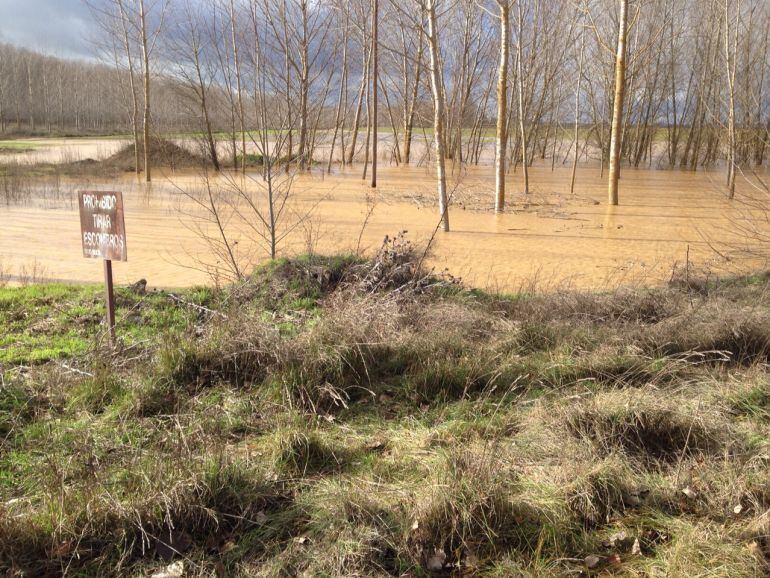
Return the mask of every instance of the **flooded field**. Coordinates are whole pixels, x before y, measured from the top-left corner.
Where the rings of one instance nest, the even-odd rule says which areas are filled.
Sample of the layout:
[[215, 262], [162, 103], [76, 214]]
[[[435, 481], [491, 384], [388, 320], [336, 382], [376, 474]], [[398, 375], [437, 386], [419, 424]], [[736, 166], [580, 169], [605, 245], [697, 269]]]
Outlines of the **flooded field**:
[[[56, 164], [79, 161], [87, 159], [101, 160], [113, 154], [126, 144], [128, 140], [109, 138], [26, 138], [13, 142], [13, 148], [9, 147], [0, 158], [0, 161], [11, 161], [30, 165], [40, 163], [52, 163]], [[4, 142], [0, 140], [0, 148], [3, 148]], [[18, 151], [14, 155], [14, 148]]]
[[[384, 167], [379, 170], [379, 188], [373, 192], [361, 178], [361, 166], [327, 176], [320, 170], [293, 179], [279, 256], [306, 252], [375, 251], [385, 236], [407, 231], [410, 240], [425, 246], [432, 238], [430, 263], [477, 286], [513, 291], [535, 282], [542, 287], [608, 288], [624, 284], [655, 284], [669, 279], [675, 266], [705, 268], [724, 274], [764, 267], [763, 259], [734, 249], [756, 247], [737, 230], [748, 220], [765, 218], [754, 209], [749, 211], [739, 198], [756, 190], [746, 179], [739, 179], [738, 202], [726, 200], [721, 172], [687, 172], [625, 169], [622, 179], [620, 207], [606, 206], [606, 182], [596, 166], [579, 169], [575, 196], [568, 195], [570, 172], [568, 168], [535, 167], [529, 174], [533, 192], [528, 198], [521, 194], [521, 174], [512, 172], [509, 179], [509, 206], [506, 214], [493, 215], [493, 175], [490, 166], [457, 169], [452, 172], [451, 234], [435, 233], [438, 225], [433, 172], [427, 167]], [[153, 185], [145, 185], [129, 174], [114, 180], [61, 179], [58, 195], [33, 198], [28, 202], [0, 207], [0, 266], [15, 279], [34, 270], [37, 278], [98, 282], [103, 274], [99, 262], [82, 258], [75, 191], [81, 188], [124, 191], [129, 262], [114, 265], [117, 283], [129, 283], [145, 277], [152, 286], [178, 287], [224, 280], [223, 263], [215, 257], [217, 233], [196, 201], [207, 183], [199, 174], [156, 171]], [[257, 242], [254, 230], [233, 205], [226, 203], [226, 233], [242, 266], [248, 267], [269, 257], [265, 244]], [[222, 199], [235, 188], [259, 197], [262, 186], [258, 171], [244, 178], [227, 174], [211, 178], [209, 183]], [[95, 140], [76, 148], [84, 154], [103, 157], [116, 142]], [[65, 142], [51, 144], [52, 151], [67, 151]]]

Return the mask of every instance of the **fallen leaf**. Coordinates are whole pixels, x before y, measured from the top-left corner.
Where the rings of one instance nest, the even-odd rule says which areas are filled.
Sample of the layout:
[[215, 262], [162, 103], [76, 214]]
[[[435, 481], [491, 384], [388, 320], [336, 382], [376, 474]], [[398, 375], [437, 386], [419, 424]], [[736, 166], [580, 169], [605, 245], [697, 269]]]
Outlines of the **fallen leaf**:
[[268, 521], [268, 517], [264, 511], [260, 510], [255, 516], [255, 520], [259, 525], [263, 525]]
[[585, 565], [589, 569], [594, 569], [598, 567], [602, 560], [599, 556], [593, 555], [588, 555], [584, 560]]
[[753, 541], [747, 545], [747, 547], [752, 555], [756, 556], [760, 559], [764, 559], [764, 553], [761, 547], [757, 541]]
[[162, 569], [152, 574], [150, 578], [181, 578], [184, 574], [184, 565], [183, 561], [177, 561]]
[[463, 559], [465, 566], [469, 568], [474, 568], [478, 567], [479, 563], [479, 559], [474, 552], [467, 551]]
[[226, 541], [219, 550], [221, 554], [226, 554], [236, 548], [236, 543], [231, 540]]
[[682, 493], [689, 498], [694, 498], [697, 496], [697, 492], [696, 492], [688, 486], [682, 490]]
[[622, 560], [619, 554], [615, 553], [607, 557], [607, 563], [612, 566], [619, 566], [622, 562]]
[[386, 447], [386, 442], [381, 439], [374, 439], [369, 442], [366, 447], [369, 451], [373, 451], [380, 450]]
[[418, 529], [419, 527], [419, 520], [415, 520], [412, 525], [411, 528], [413, 531]]
[[427, 569], [430, 571], [439, 571], [443, 569], [447, 557], [445, 552], [441, 549], [436, 549], [433, 555], [428, 558], [427, 563]]
[[603, 545], [609, 548], [614, 548], [616, 547], [627, 539], [627, 534], [625, 531], [621, 531], [611, 535]]
[[65, 557], [70, 555], [73, 549], [74, 542], [70, 540], [62, 542], [51, 550], [51, 556], [57, 558]]
[[637, 556], [641, 555], [641, 547], [638, 539], [637, 537], [634, 541], [631, 551], [631, 555]]

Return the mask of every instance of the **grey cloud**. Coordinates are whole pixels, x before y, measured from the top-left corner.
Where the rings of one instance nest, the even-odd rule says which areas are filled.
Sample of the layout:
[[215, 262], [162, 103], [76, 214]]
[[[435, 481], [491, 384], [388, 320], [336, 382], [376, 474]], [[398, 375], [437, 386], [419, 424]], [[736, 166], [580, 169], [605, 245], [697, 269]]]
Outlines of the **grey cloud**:
[[94, 54], [92, 40], [95, 36], [94, 21], [89, 9], [83, 0], [0, 0], [0, 41], [62, 57], [75, 58], [92, 58]]

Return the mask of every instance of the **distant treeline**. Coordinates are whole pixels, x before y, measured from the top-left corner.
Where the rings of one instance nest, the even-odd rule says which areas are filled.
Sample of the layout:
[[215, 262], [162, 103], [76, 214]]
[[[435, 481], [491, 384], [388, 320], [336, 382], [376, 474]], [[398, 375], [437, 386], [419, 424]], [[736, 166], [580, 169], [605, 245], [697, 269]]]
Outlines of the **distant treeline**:
[[[0, 133], [10, 133], [39, 135], [52, 134], [110, 134], [129, 131], [131, 124], [127, 74], [121, 67], [97, 62], [63, 59], [0, 43]], [[168, 130], [182, 130], [197, 126], [178, 106], [179, 86], [174, 78], [158, 74], [153, 79], [156, 100], [153, 113], [160, 125]]]

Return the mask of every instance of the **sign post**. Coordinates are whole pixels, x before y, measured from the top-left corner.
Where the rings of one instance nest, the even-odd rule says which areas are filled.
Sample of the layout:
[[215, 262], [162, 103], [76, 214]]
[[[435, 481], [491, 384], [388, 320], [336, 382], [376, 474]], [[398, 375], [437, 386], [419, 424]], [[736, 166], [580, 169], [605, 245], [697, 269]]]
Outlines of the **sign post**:
[[112, 268], [112, 260], [127, 261], [127, 248], [125, 232], [122, 192], [79, 191], [79, 205], [83, 254], [87, 258], [103, 258], [104, 268], [107, 315], [107, 324], [111, 342], [115, 343], [115, 307]]

